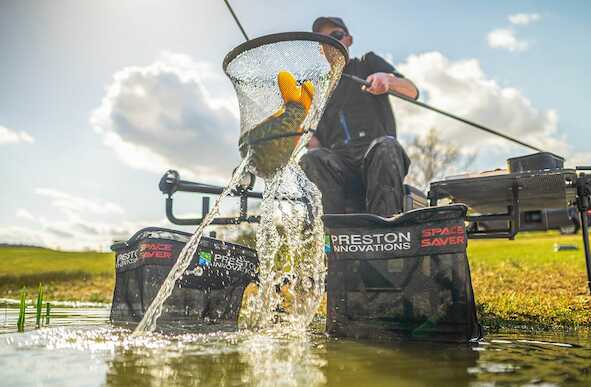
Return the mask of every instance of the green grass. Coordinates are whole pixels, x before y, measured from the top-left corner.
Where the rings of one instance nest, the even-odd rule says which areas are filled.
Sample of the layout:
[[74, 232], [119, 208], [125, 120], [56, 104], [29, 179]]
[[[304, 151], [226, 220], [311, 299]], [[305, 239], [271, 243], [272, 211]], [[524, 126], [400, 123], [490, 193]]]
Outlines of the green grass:
[[36, 288], [40, 282], [44, 284], [45, 298], [49, 300], [61, 300], [107, 302], [111, 299], [114, 282], [114, 253], [82, 252], [64, 252], [41, 248], [26, 248], [0, 247], [0, 297], [17, 298], [19, 290], [24, 286], [30, 288]]
[[[522, 325], [540, 327], [575, 327], [580, 326], [591, 327], [591, 299], [587, 285], [585, 262], [580, 235], [562, 236], [557, 233], [522, 233], [515, 241], [501, 240], [470, 240], [468, 251], [476, 299], [479, 306], [479, 315], [486, 325], [493, 326]], [[554, 252], [554, 243], [578, 245], [579, 250]]]
[[17, 328], [18, 332], [24, 332], [25, 321], [26, 315], [26, 293], [24, 289], [22, 289], [20, 294], [19, 313], [17, 324]]
[[39, 285], [38, 292], [36, 303], [35, 305], [36, 309], [36, 327], [39, 328], [41, 327], [42, 310], [43, 306], [43, 300], [44, 294], [43, 287], [40, 283]]
[[[507, 326], [523, 326], [539, 328], [550, 328], [591, 327], [591, 298], [587, 290], [585, 264], [580, 235], [564, 236], [552, 233], [521, 233], [515, 241], [501, 240], [470, 240], [468, 252], [472, 273], [472, 277], [480, 318], [488, 327]], [[21, 287], [36, 288], [40, 282], [45, 286], [44, 298], [49, 301], [64, 300], [110, 302], [114, 284], [114, 257], [112, 253], [76, 252], [62, 252], [37, 248], [0, 248], [0, 297], [18, 298]], [[554, 243], [577, 245], [580, 249], [575, 251], [554, 252]]]
[[0, 250], [0, 276], [7, 275], [14, 276], [35, 274], [36, 273], [73, 273], [84, 272], [92, 275], [113, 273], [114, 259], [113, 253], [83, 252], [66, 252], [58, 251], [42, 248], [24, 248], [2, 247]]

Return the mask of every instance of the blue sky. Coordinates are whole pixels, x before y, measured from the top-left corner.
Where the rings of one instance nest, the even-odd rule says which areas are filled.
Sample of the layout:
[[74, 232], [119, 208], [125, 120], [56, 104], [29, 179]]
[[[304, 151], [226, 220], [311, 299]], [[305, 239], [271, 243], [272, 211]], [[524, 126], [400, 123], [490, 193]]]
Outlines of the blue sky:
[[[35, 243], [68, 249], [105, 248], [113, 238], [123, 237], [143, 226], [168, 225], [163, 216], [163, 199], [156, 186], [165, 168], [176, 167], [209, 182], [224, 182], [238, 158], [236, 143], [239, 130], [233, 92], [221, 69], [222, 58], [243, 39], [221, 0], [193, 1], [15, 1], [0, 1], [0, 48], [2, 55], [0, 82], [0, 180], [4, 183], [0, 195], [0, 241]], [[520, 137], [570, 158], [573, 163], [590, 163], [591, 132], [586, 123], [591, 83], [586, 73], [591, 54], [588, 42], [591, 5], [584, 1], [452, 1], [373, 1], [369, 2], [306, 1], [291, 2], [233, 0], [233, 5], [250, 37], [292, 30], [308, 30], [315, 16], [338, 15], [346, 20], [354, 37], [353, 56], [372, 50], [388, 58], [418, 85], [427, 101]], [[394, 102], [402, 139], [409, 139], [434, 125], [467, 151], [480, 151], [474, 169], [502, 167], [504, 159], [527, 152], [440, 117]], [[165, 128], [153, 117], [161, 113], [174, 117], [189, 112], [191, 120], [175, 122]], [[200, 212], [199, 200], [184, 199], [180, 210]], [[194, 142], [174, 140], [191, 133], [206, 133]], [[114, 117], [124, 117], [129, 126], [122, 126]]]

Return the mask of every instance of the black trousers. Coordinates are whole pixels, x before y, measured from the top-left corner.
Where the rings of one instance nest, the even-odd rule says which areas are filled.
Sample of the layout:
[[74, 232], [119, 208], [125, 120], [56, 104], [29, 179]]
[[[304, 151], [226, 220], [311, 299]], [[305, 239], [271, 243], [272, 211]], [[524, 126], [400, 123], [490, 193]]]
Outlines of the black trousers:
[[402, 212], [404, 191], [403, 182], [411, 162], [400, 144], [394, 137], [384, 136], [376, 139], [370, 144], [352, 144], [336, 146], [331, 149], [325, 148], [318, 148], [308, 151], [302, 158], [300, 163], [308, 178], [317, 185], [323, 196], [322, 200], [325, 214], [337, 214], [345, 212], [347, 198], [357, 182], [361, 182], [365, 200], [365, 210], [370, 213], [386, 217]]

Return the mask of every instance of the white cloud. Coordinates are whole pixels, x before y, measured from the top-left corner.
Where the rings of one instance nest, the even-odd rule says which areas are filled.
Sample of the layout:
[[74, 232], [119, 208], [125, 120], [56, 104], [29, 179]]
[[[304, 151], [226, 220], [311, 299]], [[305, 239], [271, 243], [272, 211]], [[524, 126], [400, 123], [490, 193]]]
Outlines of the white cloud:
[[98, 251], [109, 251], [112, 243], [117, 240], [125, 240], [142, 228], [148, 226], [164, 226], [164, 220], [144, 222], [119, 222], [115, 225], [102, 222], [95, 222], [86, 220], [76, 219], [53, 221], [47, 221], [42, 219], [27, 227], [5, 226], [0, 225], [0, 243], [19, 244], [25, 244], [62, 250], [77, 251], [87, 250]]
[[526, 51], [529, 45], [527, 41], [523, 40], [519, 40], [516, 36], [514, 31], [510, 29], [504, 28], [496, 29], [490, 32], [487, 36], [488, 45], [493, 48], [499, 48], [506, 49], [512, 52]]
[[8, 226], [0, 226], [0, 243], [23, 245], [46, 246], [45, 242], [40, 233], [26, 227]]
[[0, 125], [0, 145], [6, 144], [29, 143], [34, 143], [34, 138], [30, 134], [24, 131], [17, 131]]
[[84, 250], [107, 251], [114, 240], [126, 240], [141, 228], [148, 226], [166, 226], [166, 221], [162, 219], [146, 221], [128, 221], [120, 219], [124, 211], [119, 205], [106, 201], [80, 197], [49, 188], [40, 188], [35, 191], [39, 196], [49, 199], [49, 204], [58, 209], [61, 213], [58, 217], [51, 219], [35, 214], [24, 208], [17, 209], [15, 217], [27, 220], [27, 227], [0, 225], [0, 243], [29, 244], [39, 246], [65, 250]]
[[568, 155], [570, 156], [565, 162], [565, 166], [573, 168], [577, 166], [591, 166], [591, 152], [575, 152]]
[[27, 210], [22, 208], [18, 208], [15, 215], [16, 215], [17, 218], [21, 218], [27, 220], [33, 220], [35, 219], [33, 215]]
[[[25, 244], [64, 250], [75, 250], [110, 251], [111, 244], [115, 241], [126, 240], [140, 229], [147, 227], [158, 227], [171, 228], [170, 223], [163, 217], [144, 219], [127, 220], [123, 210], [118, 204], [94, 198], [84, 198], [51, 188], [39, 188], [34, 191], [47, 202], [49, 206], [56, 208], [59, 212], [56, 217], [47, 218], [45, 213], [37, 214], [23, 208], [18, 208], [15, 213], [16, 217], [27, 221], [25, 227], [0, 224], [0, 243]], [[228, 213], [236, 214], [237, 207], [231, 200], [223, 203], [223, 213]], [[184, 218], [188, 217], [193, 218], [202, 216], [201, 214], [177, 212], [177, 216]], [[194, 227], [188, 227], [186, 231], [194, 232]], [[184, 229], [177, 226], [176, 229]]]
[[508, 16], [508, 20], [513, 24], [518, 25], [527, 25], [538, 21], [542, 18], [541, 17], [538, 13], [516, 13], [518, 14], [513, 14]]
[[[410, 56], [405, 62], [396, 66], [400, 71], [415, 82], [421, 90], [422, 95], [421, 100], [445, 110], [467, 118], [541, 148], [571, 158], [574, 154], [563, 133], [559, 131], [557, 111], [551, 110], [542, 111], [536, 108], [528, 98], [515, 88], [503, 87], [484, 73], [477, 59], [472, 59], [453, 61], [438, 52], [431, 52]], [[459, 146], [467, 153], [478, 150], [479, 167], [492, 168], [503, 166], [505, 158], [531, 152], [527, 149], [510, 143], [502, 139], [425, 109], [414, 106], [396, 99], [392, 99], [398, 120], [399, 132], [401, 136], [423, 135], [429, 128], [434, 127], [440, 130], [446, 140]]]
[[100, 107], [93, 112], [90, 119], [92, 127], [103, 137], [104, 143], [113, 149], [122, 161], [133, 167], [160, 174], [171, 168], [180, 170], [182, 174], [218, 182], [226, 181], [239, 161], [238, 144], [239, 126], [237, 106], [232, 96], [220, 97], [220, 90], [229, 87], [229, 82], [211, 69], [209, 65], [192, 61], [188, 56], [168, 53], [150, 66], [124, 68], [115, 74], [113, 82], [108, 88]]
[[81, 213], [89, 213], [102, 215], [107, 214], [121, 214], [125, 211], [118, 205], [111, 202], [103, 202], [75, 196], [61, 191], [49, 188], [38, 188], [34, 191], [39, 195], [46, 197], [52, 200], [51, 205], [68, 213], [72, 212]]

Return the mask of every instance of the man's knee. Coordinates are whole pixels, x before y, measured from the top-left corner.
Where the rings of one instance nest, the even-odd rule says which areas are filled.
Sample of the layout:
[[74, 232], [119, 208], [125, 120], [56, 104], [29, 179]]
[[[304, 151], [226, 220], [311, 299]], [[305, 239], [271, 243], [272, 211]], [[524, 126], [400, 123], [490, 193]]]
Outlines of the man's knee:
[[365, 154], [365, 159], [370, 158], [376, 155], [380, 155], [393, 153], [404, 152], [404, 150], [396, 138], [389, 136], [385, 136], [377, 139], [372, 143]]
[[337, 179], [343, 173], [341, 162], [336, 154], [327, 148], [316, 148], [304, 154], [300, 160], [300, 164], [309, 179], [320, 178], [324, 178], [330, 175], [333, 179]]
[[370, 164], [380, 164], [385, 163], [393, 168], [399, 168], [405, 176], [410, 165], [410, 160], [401, 144], [393, 137], [387, 136], [378, 139], [368, 150], [364, 157], [364, 163], [367, 167]]
[[327, 148], [316, 148], [315, 149], [309, 150], [302, 156], [299, 162], [302, 168], [305, 172], [308, 169], [315, 169], [325, 163], [328, 156], [330, 152]]

